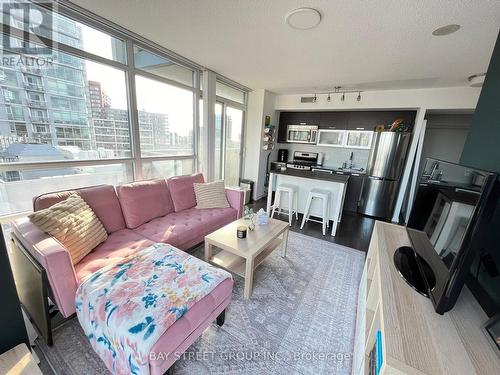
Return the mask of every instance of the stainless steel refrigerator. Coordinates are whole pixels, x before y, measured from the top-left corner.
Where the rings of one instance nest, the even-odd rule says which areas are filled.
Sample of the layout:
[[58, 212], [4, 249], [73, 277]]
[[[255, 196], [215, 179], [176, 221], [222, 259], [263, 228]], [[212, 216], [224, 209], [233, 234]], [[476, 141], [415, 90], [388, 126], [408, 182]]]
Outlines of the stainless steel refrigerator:
[[395, 203], [399, 188], [400, 179], [406, 158], [407, 151], [411, 136], [411, 133], [384, 132], [375, 132], [373, 142], [369, 157], [366, 175], [362, 191], [358, 212], [366, 215], [388, 219], [392, 218]]

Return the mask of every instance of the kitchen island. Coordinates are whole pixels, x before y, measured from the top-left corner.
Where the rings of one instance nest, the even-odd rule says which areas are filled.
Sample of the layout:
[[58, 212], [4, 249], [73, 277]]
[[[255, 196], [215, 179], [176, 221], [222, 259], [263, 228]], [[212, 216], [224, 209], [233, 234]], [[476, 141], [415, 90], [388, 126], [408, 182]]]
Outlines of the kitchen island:
[[[329, 219], [333, 221], [332, 232], [332, 236], [335, 236], [337, 226], [341, 219], [344, 200], [349, 176], [328, 173], [316, 171], [310, 171], [287, 169], [285, 170], [279, 170], [271, 171], [269, 179], [269, 187], [267, 199], [267, 211], [270, 216], [273, 207], [272, 203], [272, 193], [279, 184], [289, 184], [297, 186], [298, 197], [297, 198], [297, 211], [302, 214], [304, 213], [309, 192], [315, 188], [331, 191], [329, 213]], [[317, 200], [313, 200], [310, 211], [312, 216], [320, 217], [322, 210], [322, 203]], [[282, 199], [281, 207], [288, 210], [288, 199]]]

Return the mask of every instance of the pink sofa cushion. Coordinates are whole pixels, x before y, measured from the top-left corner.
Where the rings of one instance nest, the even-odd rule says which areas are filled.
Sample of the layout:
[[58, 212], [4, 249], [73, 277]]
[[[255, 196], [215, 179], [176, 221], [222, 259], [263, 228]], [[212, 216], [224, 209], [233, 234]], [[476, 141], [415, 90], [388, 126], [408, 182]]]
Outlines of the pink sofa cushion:
[[176, 212], [163, 217], [157, 218], [134, 229], [135, 232], [155, 242], [159, 242], [168, 243], [180, 249], [185, 250], [203, 241], [205, 235], [235, 220], [238, 214], [237, 210], [230, 208], [200, 209], [192, 208], [180, 212]]
[[127, 227], [130, 228], [135, 228], [155, 218], [166, 215], [174, 211], [174, 206], [165, 179], [159, 179], [157, 180], [141, 181], [123, 185], [117, 187], [117, 192]]
[[93, 251], [74, 266], [78, 284], [80, 284], [84, 278], [90, 275], [99, 269], [111, 263], [123, 259], [128, 256], [149, 246], [153, 245], [153, 242], [145, 238], [129, 229], [124, 229], [119, 231], [112, 233], [105, 242], [96, 247]]
[[34, 198], [34, 211], [36, 211], [47, 208], [68, 198], [74, 192], [78, 193], [92, 209], [100, 220], [108, 233], [112, 233], [125, 228], [125, 222], [115, 189], [112, 185], [103, 185], [78, 189], [44, 194]]
[[195, 194], [193, 186], [194, 183], [204, 183], [204, 176], [200, 173], [198, 174], [190, 175], [173, 177], [168, 180], [168, 185], [173, 202], [176, 213], [193, 207], [196, 205], [196, 201]]

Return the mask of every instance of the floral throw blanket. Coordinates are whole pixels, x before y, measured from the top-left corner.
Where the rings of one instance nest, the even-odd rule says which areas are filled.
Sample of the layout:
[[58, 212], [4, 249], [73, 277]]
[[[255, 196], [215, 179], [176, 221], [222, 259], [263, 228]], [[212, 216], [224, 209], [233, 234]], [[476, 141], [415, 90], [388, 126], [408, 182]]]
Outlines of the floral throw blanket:
[[114, 374], [149, 374], [149, 353], [155, 343], [176, 320], [180, 318], [198, 301], [208, 294], [225, 279], [231, 278], [230, 273], [214, 267], [188, 254], [169, 245], [157, 243], [119, 262], [102, 268], [84, 280], [77, 290], [76, 299], [76, 308], [78, 319], [93, 348]]

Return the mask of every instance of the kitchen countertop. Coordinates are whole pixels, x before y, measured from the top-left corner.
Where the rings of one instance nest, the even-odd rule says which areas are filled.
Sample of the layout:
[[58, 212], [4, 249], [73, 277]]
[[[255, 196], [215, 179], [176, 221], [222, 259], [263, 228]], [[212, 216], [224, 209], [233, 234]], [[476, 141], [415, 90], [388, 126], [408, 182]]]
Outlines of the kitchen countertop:
[[287, 169], [283, 171], [281, 170], [277, 170], [271, 171], [271, 173], [291, 176], [303, 178], [314, 179], [333, 182], [342, 183], [347, 183], [349, 179], [349, 175], [343, 175], [333, 174], [321, 172], [308, 171], [300, 170]]
[[313, 167], [313, 168], [332, 171], [336, 173], [338, 172], [348, 174], [364, 175], [366, 174], [366, 170], [365, 169], [361, 170], [357, 169], [353, 169], [337, 167], [319, 166]]

